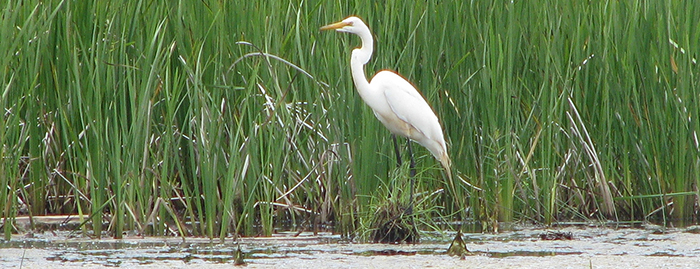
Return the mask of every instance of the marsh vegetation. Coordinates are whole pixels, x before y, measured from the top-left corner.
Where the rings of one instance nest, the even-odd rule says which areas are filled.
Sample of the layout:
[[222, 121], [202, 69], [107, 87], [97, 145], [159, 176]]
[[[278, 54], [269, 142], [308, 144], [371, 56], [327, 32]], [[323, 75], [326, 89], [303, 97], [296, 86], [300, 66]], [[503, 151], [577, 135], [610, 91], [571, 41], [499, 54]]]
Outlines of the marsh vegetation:
[[6, 1], [0, 26], [0, 103], [4, 109], [0, 122], [0, 202], [5, 240], [17, 231], [12, 223], [16, 216], [66, 214], [85, 216], [79, 229], [86, 234], [120, 238], [125, 234], [224, 237], [269, 235], [280, 229], [311, 231], [330, 229], [346, 237], [370, 238], [372, 218], [387, 199], [406, 200], [406, 167], [396, 168], [390, 135], [357, 96], [348, 70], [349, 50], [359, 42], [355, 37], [321, 34], [318, 27], [353, 14], [361, 15], [373, 30], [377, 41], [375, 56], [366, 68], [368, 73], [387, 68], [403, 74], [422, 92], [441, 120], [453, 162], [454, 182], [446, 182], [436, 161], [423, 148], [413, 147], [418, 160], [416, 222], [421, 230], [454, 230], [469, 224], [481, 230], [497, 230], [500, 222], [550, 223], [575, 220], [646, 221], [692, 223], [697, 221], [700, 173], [700, 78], [700, 35], [699, 6], [690, 1], [420, 1], [410, 4], [399, 1], [370, 2], [314, 1]]

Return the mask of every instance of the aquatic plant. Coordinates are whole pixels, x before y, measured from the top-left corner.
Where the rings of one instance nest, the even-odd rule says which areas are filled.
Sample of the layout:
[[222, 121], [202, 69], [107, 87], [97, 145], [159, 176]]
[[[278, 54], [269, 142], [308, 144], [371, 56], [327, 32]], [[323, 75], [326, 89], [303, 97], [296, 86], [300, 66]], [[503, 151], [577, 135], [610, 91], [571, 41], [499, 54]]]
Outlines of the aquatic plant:
[[417, 220], [426, 229], [447, 229], [471, 219], [494, 231], [500, 222], [531, 221], [545, 224], [572, 219], [691, 221], [696, 217], [700, 173], [698, 63], [700, 39], [697, 4], [679, 1], [623, 2], [502, 2], [422, 1], [410, 4], [398, 0], [361, 5], [328, 1], [185, 1], [181, 2], [43, 1], [9, 1], [3, 6], [0, 33], [0, 80], [2, 92], [0, 187], [4, 238], [11, 238], [13, 218], [18, 215], [77, 214], [85, 217], [84, 233], [119, 237], [128, 232], [157, 235], [204, 235], [212, 238], [242, 235], [272, 234], [276, 228], [315, 230], [330, 228], [349, 237], [363, 234], [373, 212], [389, 192], [376, 190], [407, 181], [396, 176], [389, 135], [356, 95], [344, 64], [355, 38], [321, 35], [317, 27], [351, 14], [361, 14], [376, 34], [377, 56], [366, 66], [368, 72], [390, 67], [408, 77], [432, 105], [443, 124], [455, 172], [455, 190], [449, 191], [438, 164], [425, 149], [414, 147], [418, 162], [417, 192], [429, 198]]

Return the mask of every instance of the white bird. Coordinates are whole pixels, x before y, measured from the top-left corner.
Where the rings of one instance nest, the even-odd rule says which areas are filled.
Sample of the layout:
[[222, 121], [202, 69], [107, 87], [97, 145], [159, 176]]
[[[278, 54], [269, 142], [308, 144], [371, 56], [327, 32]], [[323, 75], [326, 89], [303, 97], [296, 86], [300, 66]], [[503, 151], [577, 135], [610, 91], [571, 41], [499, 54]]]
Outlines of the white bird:
[[[447, 176], [451, 184], [451, 164], [441, 126], [436, 115], [425, 99], [410, 82], [395, 72], [388, 70], [383, 70], [379, 72], [368, 82], [364, 70], [364, 66], [370, 59], [373, 53], [374, 40], [371, 32], [367, 25], [358, 17], [351, 16], [339, 22], [323, 26], [320, 30], [333, 30], [355, 34], [359, 36], [362, 42], [362, 46], [352, 51], [350, 64], [353, 81], [361, 98], [373, 111], [378, 120], [394, 134], [409, 138], [408, 144], [410, 153], [410, 140], [415, 141], [429, 150], [441, 164], [444, 168]], [[396, 148], [397, 157], [400, 164], [400, 156]], [[411, 165], [413, 170], [413, 160], [411, 155]], [[412, 171], [412, 176], [416, 172]]]

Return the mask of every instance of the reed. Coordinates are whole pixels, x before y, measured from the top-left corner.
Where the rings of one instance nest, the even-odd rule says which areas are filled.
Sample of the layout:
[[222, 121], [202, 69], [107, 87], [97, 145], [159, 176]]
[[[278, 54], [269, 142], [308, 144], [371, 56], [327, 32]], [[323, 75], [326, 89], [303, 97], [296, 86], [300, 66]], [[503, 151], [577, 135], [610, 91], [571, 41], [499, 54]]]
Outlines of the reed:
[[[278, 229], [317, 230], [330, 228], [349, 237], [366, 238], [375, 208], [393, 199], [406, 199], [407, 173], [396, 168], [390, 135], [358, 97], [349, 74], [349, 51], [360, 42], [354, 36], [318, 32], [318, 27], [354, 14], [364, 18], [376, 36], [376, 54], [366, 68], [368, 75], [385, 68], [396, 70], [415, 84], [442, 120], [456, 174], [454, 183], [446, 182], [438, 164], [423, 147], [414, 147], [418, 165], [418, 222], [426, 229], [455, 229], [462, 223], [479, 223], [484, 230], [497, 230], [499, 222], [525, 221], [548, 224], [570, 220], [599, 220], [673, 222], [688, 224], [696, 217], [700, 178], [698, 49], [700, 45], [699, 6], [683, 1], [599, 2], [547, 1], [543, 2], [386, 1], [382, 2], [292, 1], [186, 1], [161, 3], [63, 0], [9, 2], [4, 5], [0, 33], [1, 139], [0, 190], [3, 223], [11, 223], [16, 215], [79, 214], [85, 218], [83, 232], [117, 238], [129, 233], [225, 238], [234, 235], [269, 235]], [[9, 239], [14, 231], [12, 225], [3, 225], [4, 238]]]

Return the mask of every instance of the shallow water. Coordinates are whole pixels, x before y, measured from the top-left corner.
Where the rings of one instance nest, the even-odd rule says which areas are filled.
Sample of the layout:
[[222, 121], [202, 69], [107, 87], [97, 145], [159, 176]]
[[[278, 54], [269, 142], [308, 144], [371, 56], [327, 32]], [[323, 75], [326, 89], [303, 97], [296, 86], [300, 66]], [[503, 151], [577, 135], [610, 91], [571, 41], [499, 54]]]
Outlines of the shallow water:
[[[700, 228], [664, 229], [660, 227], [626, 228], [619, 229], [604, 227], [580, 226], [557, 229], [542, 229], [530, 227], [521, 227], [497, 234], [465, 233], [464, 239], [471, 254], [463, 259], [446, 255], [452, 234], [435, 235], [423, 234], [423, 243], [410, 245], [374, 244], [363, 244], [344, 241], [337, 235], [326, 233], [316, 235], [304, 233], [297, 236], [293, 233], [283, 233], [263, 238], [241, 238], [238, 243], [228, 240], [223, 243], [200, 238], [161, 238], [157, 237], [95, 240], [87, 238], [70, 238], [67, 232], [48, 232], [32, 234], [30, 238], [19, 236], [10, 241], [0, 241], [0, 268], [38, 268], [42, 267], [61, 268], [76, 267], [91, 268], [108, 267], [200, 268], [233, 267], [233, 256], [239, 245], [244, 254], [248, 268], [419, 268], [428, 267], [451, 268], [477, 267], [482, 268], [631, 268], [700, 268]], [[571, 240], [544, 240], [551, 233], [571, 234]]]

